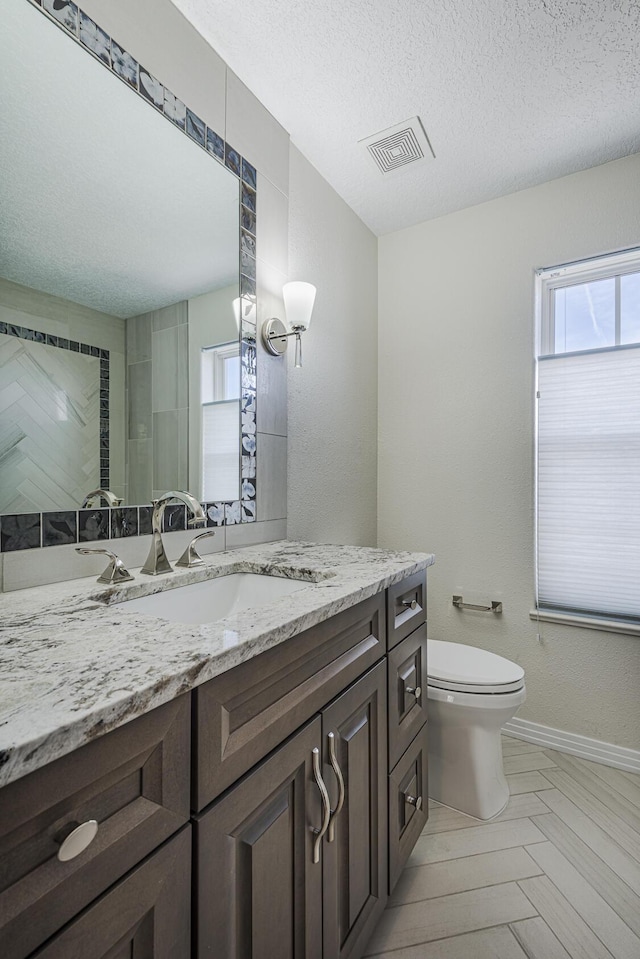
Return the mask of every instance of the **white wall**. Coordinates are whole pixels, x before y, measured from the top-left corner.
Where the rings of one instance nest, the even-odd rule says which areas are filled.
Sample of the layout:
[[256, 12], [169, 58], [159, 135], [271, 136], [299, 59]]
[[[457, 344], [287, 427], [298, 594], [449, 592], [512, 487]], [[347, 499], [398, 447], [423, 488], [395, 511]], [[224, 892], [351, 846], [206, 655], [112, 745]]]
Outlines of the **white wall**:
[[[640, 244], [640, 156], [632, 156], [383, 237], [379, 244], [379, 545], [433, 551], [438, 559], [429, 576], [429, 630], [432, 637], [480, 645], [519, 662], [526, 670], [528, 701], [518, 714], [533, 721], [636, 749], [640, 724], [640, 640], [635, 637], [530, 621], [534, 595], [533, 540], [533, 269]], [[504, 616], [456, 611], [450, 603], [455, 592], [471, 602], [504, 601]]]
[[315, 283], [317, 294], [311, 328], [303, 336], [303, 369], [293, 369], [291, 356], [288, 379], [289, 397], [288, 538], [359, 545], [376, 545], [377, 304], [376, 299], [377, 239], [294, 146], [290, 155], [289, 224], [289, 277]]

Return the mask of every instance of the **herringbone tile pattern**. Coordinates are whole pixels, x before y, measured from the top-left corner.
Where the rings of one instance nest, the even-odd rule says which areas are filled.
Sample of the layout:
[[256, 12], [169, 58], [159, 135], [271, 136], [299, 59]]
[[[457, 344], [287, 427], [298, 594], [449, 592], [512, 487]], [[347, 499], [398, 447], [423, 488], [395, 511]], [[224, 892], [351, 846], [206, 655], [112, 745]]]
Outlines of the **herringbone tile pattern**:
[[0, 513], [10, 513], [77, 508], [86, 493], [100, 485], [100, 362], [98, 358], [0, 333], [0, 458], [2, 462], [2, 481], [0, 485]]
[[482, 823], [435, 803], [430, 803], [430, 818], [367, 950], [367, 955], [385, 959], [640, 959], [640, 777], [504, 736], [502, 750], [512, 798], [505, 812], [489, 823]]

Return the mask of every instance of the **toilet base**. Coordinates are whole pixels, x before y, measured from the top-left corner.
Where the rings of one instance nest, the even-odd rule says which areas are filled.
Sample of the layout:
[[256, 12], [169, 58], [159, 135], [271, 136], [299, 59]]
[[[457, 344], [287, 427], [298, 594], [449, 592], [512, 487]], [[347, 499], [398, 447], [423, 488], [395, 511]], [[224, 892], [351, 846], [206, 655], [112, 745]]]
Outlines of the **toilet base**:
[[[509, 789], [503, 770], [501, 726], [512, 717], [525, 697], [524, 688], [515, 693], [492, 697], [454, 694], [455, 702], [446, 702], [446, 691], [429, 688], [429, 797], [434, 800], [481, 821], [491, 820], [503, 811], [509, 800]], [[470, 704], [463, 703], [463, 696]]]

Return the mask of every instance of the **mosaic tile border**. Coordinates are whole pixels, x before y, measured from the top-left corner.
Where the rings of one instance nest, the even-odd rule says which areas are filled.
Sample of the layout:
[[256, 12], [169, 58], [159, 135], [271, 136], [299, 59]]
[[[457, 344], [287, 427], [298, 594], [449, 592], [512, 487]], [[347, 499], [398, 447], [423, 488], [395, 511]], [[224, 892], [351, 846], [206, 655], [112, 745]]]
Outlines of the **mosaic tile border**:
[[99, 447], [98, 451], [99, 461], [99, 480], [100, 488], [109, 489], [109, 391], [110, 357], [109, 351], [95, 346], [33, 329], [0, 321], [0, 333], [48, 346], [93, 357], [99, 359]]
[[[76, 4], [67, 0], [27, 0], [153, 108], [237, 177], [240, 185], [240, 216], [239, 245], [241, 312], [242, 320], [241, 353], [242, 375], [241, 402], [241, 500], [205, 504], [209, 526], [231, 525], [257, 521], [257, 489], [257, 353], [256, 342], [257, 320], [256, 267], [257, 169], [178, 98]], [[150, 533], [150, 505], [104, 509], [6, 515], [0, 518], [0, 552], [53, 545], [53, 541], [78, 542]], [[179, 516], [180, 506], [176, 511], [165, 510], [165, 526], [170, 516]], [[108, 473], [103, 481], [102, 463], [109, 461], [101, 458], [101, 485], [108, 489]]]
[[[7, 514], [0, 516], [0, 552], [5, 553], [28, 549], [125, 538], [150, 534], [153, 505], [110, 508], [100, 507], [87, 509], [50, 511], [41, 513]], [[207, 517], [206, 528], [221, 527], [228, 524], [228, 514], [231, 509], [237, 516], [241, 516], [246, 503], [238, 501], [234, 503], [212, 502], [201, 504]], [[186, 507], [181, 504], [170, 504], [165, 507], [163, 532], [173, 532], [187, 529]], [[195, 536], [199, 529], [194, 529]]]

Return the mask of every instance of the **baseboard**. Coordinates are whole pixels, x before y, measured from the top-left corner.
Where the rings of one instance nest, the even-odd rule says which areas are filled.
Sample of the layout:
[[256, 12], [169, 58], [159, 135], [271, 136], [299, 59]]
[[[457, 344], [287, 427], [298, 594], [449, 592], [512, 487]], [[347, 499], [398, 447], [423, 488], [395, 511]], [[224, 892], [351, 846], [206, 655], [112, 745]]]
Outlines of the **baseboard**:
[[503, 726], [502, 731], [506, 734], [531, 743], [563, 752], [585, 759], [634, 773], [640, 773], [640, 751], [618, 746], [580, 735], [556, 729], [515, 717]]

